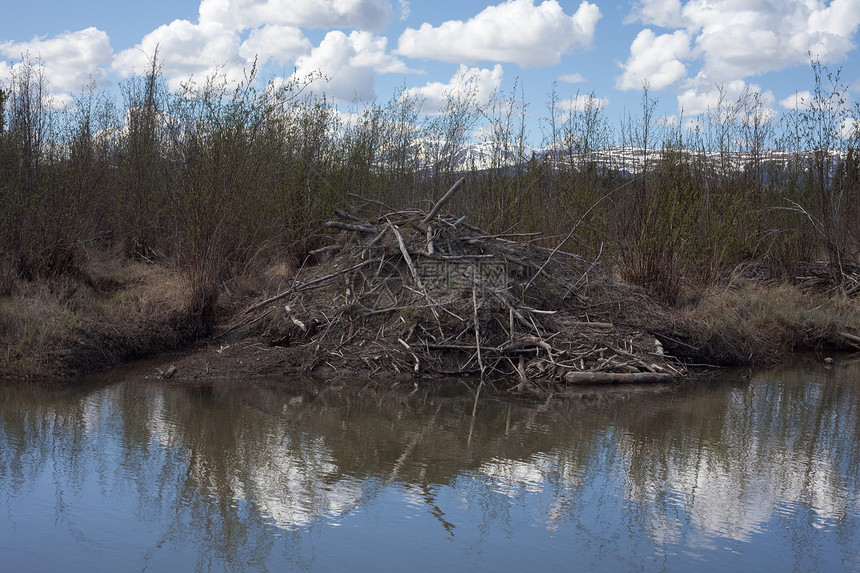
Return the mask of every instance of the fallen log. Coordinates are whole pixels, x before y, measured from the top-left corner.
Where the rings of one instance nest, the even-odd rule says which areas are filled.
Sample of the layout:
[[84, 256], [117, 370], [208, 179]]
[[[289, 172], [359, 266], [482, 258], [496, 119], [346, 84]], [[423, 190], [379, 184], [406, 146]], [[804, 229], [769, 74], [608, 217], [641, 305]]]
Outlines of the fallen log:
[[847, 341], [854, 346], [860, 347], [860, 337], [851, 334], [846, 332], [840, 332], [840, 335]]
[[563, 380], [569, 384], [618, 384], [641, 383], [662, 383], [674, 381], [676, 377], [675, 375], [666, 373], [654, 373], [650, 372], [632, 373], [587, 372], [571, 371], [565, 374]]

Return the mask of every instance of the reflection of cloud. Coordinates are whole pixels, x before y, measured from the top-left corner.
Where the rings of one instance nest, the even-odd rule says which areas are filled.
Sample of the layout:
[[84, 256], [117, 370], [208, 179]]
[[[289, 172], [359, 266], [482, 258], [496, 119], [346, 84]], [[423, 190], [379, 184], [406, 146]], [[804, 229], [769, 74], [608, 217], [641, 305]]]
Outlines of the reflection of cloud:
[[496, 492], [513, 497], [523, 491], [531, 493], [539, 493], [550, 483], [563, 485], [570, 488], [576, 488], [582, 485], [582, 468], [558, 453], [537, 453], [528, 460], [496, 459], [483, 463], [477, 471], [491, 479], [491, 486]]
[[[681, 537], [688, 520], [697, 525], [697, 533], [687, 544], [711, 548], [719, 537], [747, 542], [768, 528], [771, 521], [779, 514], [791, 515], [806, 507], [812, 512], [815, 527], [824, 527], [844, 517], [847, 513], [860, 511], [859, 494], [850, 494], [839, 484], [844, 478], [834, 458], [832, 445], [840, 434], [836, 417], [821, 420], [816, 437], [800, 436], [796, 427], [797, 413], [789, 411], [791, 400], [773, 387], [733, 393], [719, 437], [698, 448], [677, 452], [655, 471], [649, 471], [639, 479], [626, 480], [628, 498], [647, 507], [651, 535], [659, 542], [671, 542]], [[816, 404], [823, 400], [818, 387], [809, 385], [803, 398], [805, 404]], [[655, 452], [641, 453], [642, 446], [630, 441], [619, 446], [629, 452], [639, 449], [638, 456], [660, 456]]]
[[[339, 516], [357, 506], [363, 496], [362, 482], [341, 476], [322, 438], [315, 438], [301, 444], [296, 448], [287, 441], [269, 444], [264, 450], [272, 454], [262, 465], [251, 469], [247, 491], [251, 501], [258, 506], [262, 515], [269, 518], [280, 528], [289, 530], [308, 525], [317, 519], [327, 516]], [[243, 491], [239, 486], [234, 491]]]

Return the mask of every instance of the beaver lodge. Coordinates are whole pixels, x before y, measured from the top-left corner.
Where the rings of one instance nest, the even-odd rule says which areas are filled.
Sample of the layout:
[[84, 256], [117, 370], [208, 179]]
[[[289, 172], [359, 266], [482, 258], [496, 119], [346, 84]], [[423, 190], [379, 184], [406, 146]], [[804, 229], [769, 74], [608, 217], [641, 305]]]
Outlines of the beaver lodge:
[[[286, 289], [251, 306], [235, 324], [215, 338], [222, 352], [232, 341], [256, 334], [272, 347], [282, 349], [281, 372], [405, 379], [424, 377], [473, 376], [509, 382], [512, 390], [549, 389], [556, 385], [670, 381], [686, 373], [684, 365], [664, 351], [662, 342], [641, 326], [643, 309], [656, 316], [664, 310], [632, 287], [612, 283], [597, 263], [559, 249], [536, 246], [532, 235], [490, 234], [468, 224], [465, 217], [441, 213], [443, 206], [464, 182], [461, 178], [428, 212], [412, 209], [394, 209], [379, 201], [352, 195], [352, 212], [372, 212], [364, 219], [338, 208], [339, 219], [326, 222], [331, 244], [313, 252], [320, 262], [301, 271]], [[635, 318], [628, 311], [638, 309]]]

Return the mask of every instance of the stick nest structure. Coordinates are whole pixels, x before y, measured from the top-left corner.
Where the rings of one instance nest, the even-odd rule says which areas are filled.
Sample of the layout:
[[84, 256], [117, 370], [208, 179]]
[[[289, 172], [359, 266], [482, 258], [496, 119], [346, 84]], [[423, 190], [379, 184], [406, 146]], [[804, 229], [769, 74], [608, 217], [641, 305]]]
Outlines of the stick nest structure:
[[538, 246], [534, 235], [490, 234], [466, 223], [465, 217], [441, 213], [443, 205], [462, 183], [461, 179], [430, 211], [393, 209], [381, 202], [352, 195], [351, 210], [364, 218], [337, 209], [338, 219], [326, 222], [331, 244], [314, 252], [320, 261], [300, 272], [290, 287], [251, 306], [225, 337], [238, 333], [261, 335], [269, 345], [291, 349], [285, 370], [294, 373], [322, 373], [403, 379], [430, 377], [473, 376], [509, 383], [512, 390], [525, 391], [577, 384], [668, 382], [687, 373], [683, 364], [663, 350], [662, 344], [642, 323], [667, 311], [632, 287], [610, 281], [597, 262], [561, 250]]

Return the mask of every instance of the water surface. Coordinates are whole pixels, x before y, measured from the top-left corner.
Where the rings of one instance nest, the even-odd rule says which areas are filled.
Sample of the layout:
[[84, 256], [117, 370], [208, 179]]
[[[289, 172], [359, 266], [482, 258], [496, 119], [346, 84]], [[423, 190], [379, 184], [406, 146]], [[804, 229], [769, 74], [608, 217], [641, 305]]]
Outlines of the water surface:
[[860, 363], [773, 369], [744, 378], [736, 374], [666, 389], [618, 394], [589, 393], [575, 400], [517, 401], [485, 393], [473, 418], [473, 390], [465, 383], [392, 390], [364, 383], [312, 384], [290, 380], [220, 383], [192, 387], [145, 379], [118, 371], [76, 387], [49, 389], [31, 385], [5, 385], [0, 391], [0, 571], [14, 571], [300, 570], [479, 571], [585, 570], [592, 571], [860, 571]]

